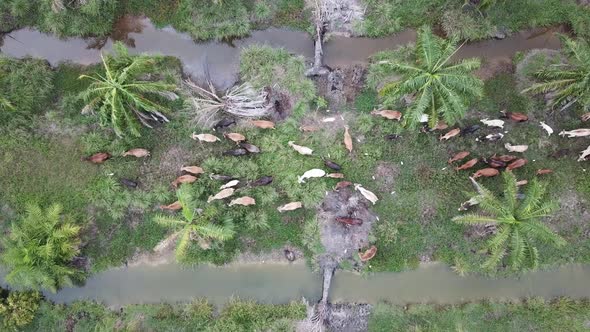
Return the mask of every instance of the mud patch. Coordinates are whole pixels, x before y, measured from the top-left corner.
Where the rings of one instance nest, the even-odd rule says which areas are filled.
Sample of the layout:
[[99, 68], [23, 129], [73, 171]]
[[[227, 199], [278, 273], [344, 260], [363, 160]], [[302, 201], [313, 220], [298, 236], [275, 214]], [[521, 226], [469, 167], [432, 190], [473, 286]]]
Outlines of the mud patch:
[[[356, 254], [362, 249], [366, 249], [370, 245], [369, 238], [373, 224], [376, 220], [376, 216], [369, 211], [369, 202], [360, 194], [349, 188], [346, 188], [341, 190], [329, 192], [318, 210], [317, 219], [320, 225], [320, 236], [322, 244], [325, 248], [325, 252], [320, 259], [320, 265], [330, 262], [339, 264], [345, 260], [352, 260], [353, 264], [357, 264]], [[356, 218], [363, 223], [359, 225], [346, 225], [337, 221], [336, 217], [345, 217]]]
[[373, 308], [371, 304], [331, 304], [331, 312], [328, 319], [327, 328], [328, 331], [349, 332], [359, 332], [368, 330], [368, 321]]
[[[304, 257], [303, 251], [298, 248], [292, 246], [286, 245], [286, 246], [266, 252], [257, 253], [247, 252], [242, 252], [228, 265], [239, 264], [256, 264], [263, 263], [284, 264], [288, 264], [301, 262]], [[285, 253], [286, 250], [290, 251], [294, 256], [295, 260], [292, 262], [287, 259]]]
[[334, 109], [337, 110], [354, 101], [356, 97], [364, 87], [364, 80], [366, 73], [366, 67], [361, 65], [354, 65], [340, 68], [334, 68], [328, 75], [318, 76], [316, 80], [320, 95], [324, 96], [328, 102], [330, 109]]
[[149, 265], [153, 266], [165, 264], [168, 264], [175, 261], [175, 257], [174, 252], [176, 247], [176, 243], [179, 235], [178, 231], [160, 242], [151, 252], [139, 252], [134, 255], [129, 261], [127, 265], [131, 266], [142, 265]]
[[482, 65], [480, 69], [475, 72], [476, 76], [483, 80], [488, 80], [499, 74], [504, 73], [511, 73], [514, 71], [514, 67], [512, 63], [512, 59], [509, 57], [499, 57], [491, 59]]
[[327, 33], [332, 34], [346, 36], [350, 36], [355, 34], [355, 28], [363, 19], [365, 10], [363, 5], [361, 4], [361, 0], [321, 0], [324, 15], [327, 22]]

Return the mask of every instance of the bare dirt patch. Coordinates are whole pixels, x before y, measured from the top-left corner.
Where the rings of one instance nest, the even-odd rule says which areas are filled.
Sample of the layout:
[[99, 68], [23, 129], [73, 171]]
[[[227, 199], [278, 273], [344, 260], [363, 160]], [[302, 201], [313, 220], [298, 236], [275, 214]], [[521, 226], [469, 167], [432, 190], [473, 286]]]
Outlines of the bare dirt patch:
[[548, 224], [553, 228], [560, 233], [568, 233], [575, 229], [581, 229], [582, 233], [590, 237], [590, 206], [589, 202], [582, 198], [572, 189], [561, 194], [558, 200], [558, 204], [560, 208], [552, 217], [547, 220]]
[[375, 181], [377, 182], [379, 191], [388, 193], [393, 191], [394, 186], [396, 177], [401, 173], [401, 169], [399, 165], [384, 161], [380, 161], [377, 166], [374, 172]]
[[497, 75], [503, 73], [511, 73], [514, 71], [514, 67], [512, 63], [512, 59], [509, 57], [497, 57], [499, 58], [494, 58], [487, 62], [482, 65], [480, 69], [478, 69], [475, 73], [476, 76], [483, 80], [487, 80], [492, 78]]
[[348, 103], [353, 102], [356, 97], [363, 88], [366, 74], [366, 67], [359, 65], [354, 65], [345, 67], [332, 69], [329, 74], [316, 77], [316, 82], [319, 90], [319, 94], [325, 97], [328, 102], [331, 109], [339, 109]]
[[[357, 261], [352, 258], [362, 249], [366, 249], [370, 246], [369, 237], [373, 224], [376, 220], [376, 216], [369, 211], [369, 202], [361, 195], [350, 188], [345, 188], [338, 191], [329, 192], [318, 210], [317, 220], [320, 224], [320, 236], [322, 244], [325, 248], [325, 252], [320, 259], [320, 265], [335, 263], [339, 263], [345, 260], [353, 260], [354, 265]], [[346, 225], [337, 221], [336, 217], [347, 217], [356, 218], [363, 222], [359, 225]]]
[[159, 158], [159, 163], [152, 162], [144, 163], [141, 167], [140, 173], [146, 186], [149, 187], [149, 184], [160, 183], [162, 178], [173, 179], [178, 175], [181, 167], [191, 164], [194, 158], [194, 152], [191, 152], [179, 146], [172, 146], [158, 156], [151, 157], [153, 158]]
[[331, 311], [328, 319], [327, 330], [337, 332], [359, 332], [368, 330], [368, 321], [373, 307], [369, 304], [331, 304]]
[[[275, 249], [267, 252], [256, 253], [248, 252], [242, 252], [228, 265], [239, 264], [257, 264], [261, 263], [284, 264], [289, 264], [293, 263], [302, 262], [304, 255], [303, 251], [298, 248], [289, 245], [285, 245], [284, 247]], [[294, 256], [294, 261], [288, 260], [285, 252], [286, 250], [290, 251]]]

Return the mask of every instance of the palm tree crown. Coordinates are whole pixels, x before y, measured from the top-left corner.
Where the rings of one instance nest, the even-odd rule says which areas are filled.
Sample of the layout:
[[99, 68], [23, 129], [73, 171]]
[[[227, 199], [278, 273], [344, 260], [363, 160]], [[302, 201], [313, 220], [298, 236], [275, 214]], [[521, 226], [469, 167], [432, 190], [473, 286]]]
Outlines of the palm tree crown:
[[467, 109], [467, 104], [470, 99], [480, 97], [483, 90], [483, 83], [471, 73], [481, 65], [479, 59], [465, 59], [455, 63], [450, 62], [458, 49], [456, 40], [446, 40], [436, 37], [428, 27], [424, 27], [418, 33], [414, 55], [415, 59], [414, 63], [394, 59], [381, 61], [375, 65], [382, 67], [384, 71], [394, 74], [402, 75], [401, 79], [386, 84], [380, 92], [386, 104], [396, 104], [401, 97], [413, 94], [416, 98], [410, 106], [404, 120], [405, 125], [416, 128], [424, 114], [428, 114], [430, 127], [434, 127], [440, 119], [452, 125], [463, 117]]
[[151, 122], [169, 122], [164, 113], [169, 110], [153, 99], [157, 98], [175, 99], [179, 97], [174, 93], [175, 85], [143, 80], [139, 77], [154, 69], [155, 62], [154, 58], [146, 56], [129, 56], [126, 48], [118, 42], [114, 47], [114, 55], [101, 55], [105, 73], [91, 76], [81, 74], [80, 79], [89, 79], [93, 82], [82, 95], [87, 104], [82, 112], [98, 109], [102, 126], [110, 123], [117, 135], [121, 137], [125, 131], [136, 137], [140, 136], [140, 123], [147, 127], [152, 128]]
[[81, 272], [71, 265], [72, 261], [79, 252], [80, 241], [78, 235], [81, 228], [61, 218], [62, 206], [55, 204], [45, 210], [37, 205], [28, 205], [26, 216], [19, 222], [13, 223], [10, 235], [4, 242], [4, 251], [2, 255], [2, 260], [9, 270], [6, 280], [12, 286], [36, 289], [46, 288], [54, 292], [64, 285], [71, 285], [73, 280], [77, 279], [81, 276]]
[[[231, 218], [219, 218], [219, 210], [212, 204], [208, 204], [199, 209], [199, 202], [194, 197], [191, 185], [182, 185], [177, 192], [178, 200], [182, 206], [181, 213], [183, 218], [178, 218], [161, 215], [156, 216], [156, 222], [165, 226], [180, 228], [176, 252], [177, 259], [182, 260], [186, 253], [192, 240], [196, 240], [202, 249], [211, 249], [211, 241], [224, 242], [234, 237], [235, 233]], [[202, 190], [201, 187], [196, 190]]]
[[535, 179], [531, 181], [526, 190], [524, 199], [519, 201], [517, 181], [514, 175], [508, 171], [503, 173], [505, 187], [502, 200], [498, 198], [485, 188], [481, 187], [477, 198], [482, 209], [487, 213], [486, 215], [468, 214], [452, 218], [455, 222], [466, 224], [494, 224], [498, 227], [496, 234], [488, 241], [487, 245], [491, 255], [482, 266], [487, 269], [491, 269], [497, 266], [508, 253], [508, 263], [513, 270], [519, 270], [523, 268], [536, 268], [539, 259], [538, 250], [532, 241], [537, 240], [557, 246], [562, 246], [566, 244], [565, 240], [539, 220], [548, 216], [555, 210], [556, 206], [553, 202], [543, 200], [546, 190], [546, 185], [539, 182]]
[[566, 37], [562, 37], [563, 50], [568, 59], [568, 63], [552, 64], [538, 71], [535, 76], [542, 81], [522, 91], [525, 93], [542, 93], [555, 92], [555, 97], [552, 101], [552, 106], [559, 105], [569, 100], [567, 105], [578, 104], [587, 111], [590, 111], [590, 42], [580, 39], [576, 40]]

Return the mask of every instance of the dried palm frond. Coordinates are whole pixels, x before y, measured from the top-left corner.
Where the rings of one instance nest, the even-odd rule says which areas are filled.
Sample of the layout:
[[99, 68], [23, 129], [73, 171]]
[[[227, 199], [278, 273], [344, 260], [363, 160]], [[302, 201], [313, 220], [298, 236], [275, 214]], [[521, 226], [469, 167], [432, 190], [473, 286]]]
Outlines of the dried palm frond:
[[191, 92], [195, 115], [194, 121], [201, 125], [210, 126], [218, 112], [225, 112], [235, 116], [247, 118], [259, 118], [268, 115], [272, 109], [272, 105], [269, 101], [267, 89], [256, 90], [247, 82], [233, 87], [226, 91], [224, 95], [218, 94], [213, 86], [210, 82], [207, 88], [202, 87], [189, 80], [185, 80], [185, 84]]

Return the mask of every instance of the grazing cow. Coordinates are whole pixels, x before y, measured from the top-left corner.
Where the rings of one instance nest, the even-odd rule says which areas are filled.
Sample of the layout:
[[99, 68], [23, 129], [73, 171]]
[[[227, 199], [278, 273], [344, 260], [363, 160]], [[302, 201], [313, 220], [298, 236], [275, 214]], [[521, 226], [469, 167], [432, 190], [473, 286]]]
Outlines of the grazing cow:
[[244, 196], [233, 200], [229, 203], [229, 206], [238, 205], [246, 206], [255, 205], [256, 203], [254, 198], [248, 196]]
[[259, 148], [257, 146], [247, 143], [242, 142], [238, 144], [240, 147], [245, 149], [246, 150], [250, 153], [259, 153], [261, 152]]
[[148, 150], [141, 148], [135, 148], [127, 151], [123, 154], [124, 158], [126, 156], [133, 156], [137, 158], [140, 158], [150, 156], [150, 152]]
[[472, 177], [475, 179], [483, 176], [484, 177], [490, 177], [497, 176], [499, 173], [498, 169], [494, 168], [485, 168], [475, 172]]
[[91, 163], [96, 164], [101, 164], [107, 160], [111, 158], [111, 154], [105, 152], [101, 152], [92, 155], [88, 157], [83, 158], [83, 160], [85, 160]]
[[511, 145], [510, 143], [506, 143], [505, 146], [506, 149], [510, 152], [516, 152], [521, 153], [525, 152], [528, 148], [528, 145]]
[[466, 127], [462, 129], [461, 130], [460, 134], [462, 135], [460, 136], [467, 136], [465, 135], [471, 134], [479, 130], [480, 128], [480, 126], [478, 125], [473, 125]]
[[196, 175], [204, 173], [204, 171], [201, 167], [197, 166], [185, 166], [181, 168], [181, 172], [182, 171]]
[[275, 129], [275, 125], [274, 122], [263, 120], [254, 120], [249, 122], [251, 123], [251, 124], [259, 128], [264, 129]]
[[359, 257], [359, 259], [363, 262], [369, 261], [371, 259], [375, 256], [377, 251], [377, 247], [373, 245], [367, 250], [363, 253], [358, 253]]
[[375, 205], [378, 200], [378, 197], [372, 192], [364, 188], [359, 184], [355, 184], [354, 186], [355, 190], [357, 190], [368, 200], [374, 205]]
[[508, 165], [506, 169], [509, 171], [522, 167], [527, 164], [528, 161], [525, 159], [518, 159], [509, 164]]
[[590, 146], [589, 146], [584, 150], [582, 151], [578, 159], [578, 161], [585, 161], [590, 154]]
[[185, 175], [180, 176], [172, 182], [172, 184], [175, 188], [179, 186], [177, 185], [188, 183], [192, 183], [196, 181], [197, 179], [198, 178], [194, 176], [189, 174], [185, 174]]
[[235, 120], [231, 119], [222, 119], [213, 126], [213, 128], [215, 131], [221, 128], [225, 128], [230, 126], [236, 124]]
[[448, 160], [448, 164], [450, 164], [456, 161], [462, 160], [463, 159], [470, 155], [470, 152], [466, 151], [463, 151], [456, 154]]
[[478, 160], [479, 159], [475, 158], [468, 161], [462, 165], [458, 167], [455, 168], [456, 171], [462, 170], [466, 170], [471, 168], [477, 164]]
[[341, 181], [337, 183], [334, 189], [337, 190], [348, 187], [352, 185], [352, 182], [346, 181]]
[[289, 141], [288, 144], [290, 146], [301, 155], [312, 155], [313, 151], [312, 149], [304, 146], [301, 146], [296, 144], [295, 145], [293, 141]]
[[457, 128], [451, 130], [445, 134], [440, 136], [439, 139], [440, 141], [444, 140], [448, 140], [451, 138], [457, 136], [460, 132], [461, 134], [461, 129]]
[[493, 127], [502, 128], [503, 130], [504, 125], [504, 121], [502, 120], [496, 119], [490, 120], [486, 118], [480, 121], [489, 127]]
[[520, 122], [524, 122], [528, 120], [528, 116], [522, 113], [512, 112], [507, 112], [503, 111], [501, 112], [504, 118], [507, 118], [513, 121]]
[[214, 200], [221, 200], [226, 198], [232, 196], [235, 190], [234, 188], [227, 188], [222, 190], [215, 195], [208, 198], [207, 203], [209, 203], [213, 201]]
[[237, 133], [227, 133], [222, 135], [224, 136], [224, 137], [229, 139], [236, 143], [239, 143], [246, 140], [246, 138], [244, 135]]
[[298, 209], [302, 207], [302, 203], [300, 202], [291, 202], [277, 208], [278, 211], [282, 213], [283, 212], [288, 211], [292, 211]]
[[254, 181], [249, 184], [250, 187], [264, 186], [269, 184], [272, 183], [273, 179], [273, 177], [271, 176], [264, 176]]
[[589, 136], [590, 134], [590, 129], [584, 128], [582, 129], [577, 129], [569, 131], [561, 131], [559, 134], [559, 136], [566, 136], [566, 134], [568, 138], [578, 137], [582, 137]]
[[391, 120], [395, 120], [400, 121], [401, 117], [402, 117], [402, 113], [398, 111], [389, 110], [385, 110], [377, 111], [375, 110], [370, 113], [370, 114], [374, 115], [378, 115], [384, 118]]
[[324, 160], [324, 165], [329, 168], [334, 170], [339, 171], [341, 170], [341, 166], [338, 164], [330, 160], [326, 160], [328, 159]]
[[176, 211], [181, 209], [182, 207], [181, 203], [178, 201], [176, 201], [168, 205], [161, 205], [160, 208], [162, 210]]
[[318, 169], [313, 169], [306, 171], [303, 175], [298, 177], [298, 183], [305, 183], [305, 179], [312, 178], [317, 178], [322, 177], [326, 175], [326, 173], [324, 170]]
[[549, 174], [553, 173], [553, 170], [551, 169], [540, 169], [536, 171], [536, 175], [542, 175]]
[[214, 135], [210, 134], [199, 134], [193, 133], [190, 137], [194, 140], [198, 140], [202, 142], [213, 142], [220, 141], [220, 139]]
[[353, 150], [353, 147], [352, 138], [349, 132], [349, 130], [348, 126], [345, 126], [344, 139], [344, 143], [346, 148], [349, 152], [350, 154]]
[[247, 150], [243, 148], [238, 148], [240, 149], [229, 150], [222, 153], [222, 155], [227, 156], [242, 156], [247, 154], [248, 152]]

